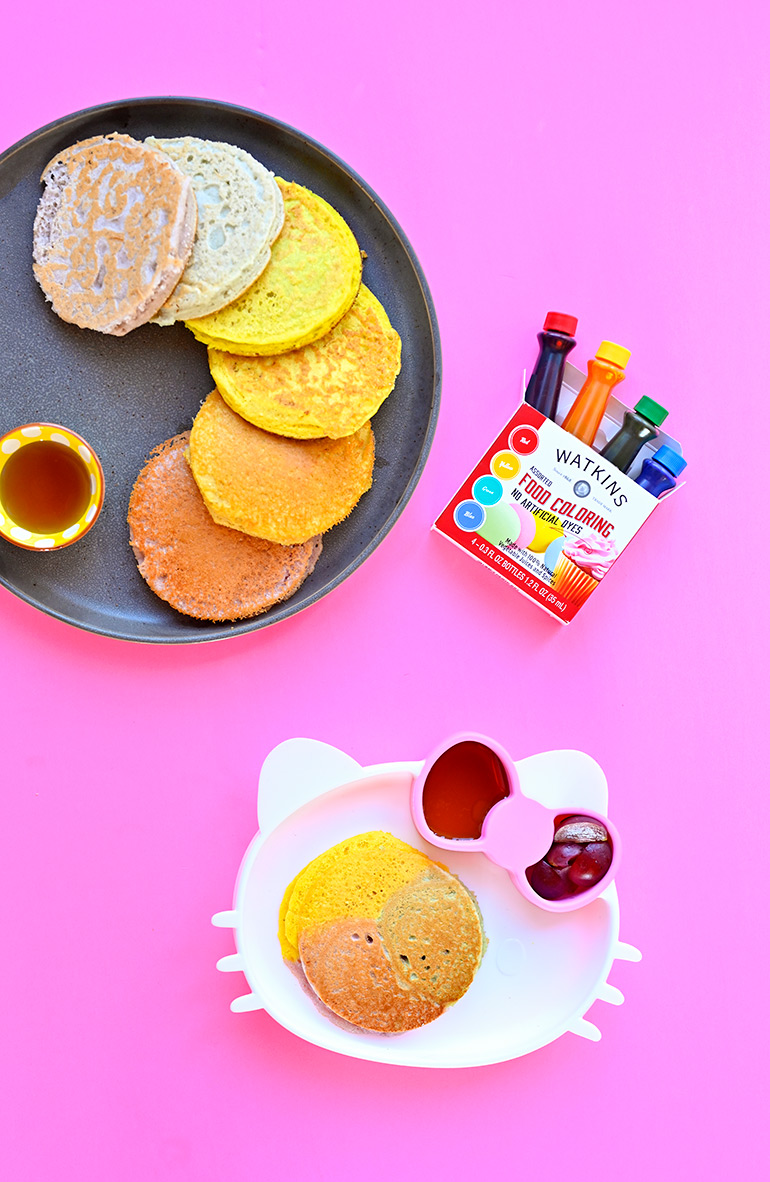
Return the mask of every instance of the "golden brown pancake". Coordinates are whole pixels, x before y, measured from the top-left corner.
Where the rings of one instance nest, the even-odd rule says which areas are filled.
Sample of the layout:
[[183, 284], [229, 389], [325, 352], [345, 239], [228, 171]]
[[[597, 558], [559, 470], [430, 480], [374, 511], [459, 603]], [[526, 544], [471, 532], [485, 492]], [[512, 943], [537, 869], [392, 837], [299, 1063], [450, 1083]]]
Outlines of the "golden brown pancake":
[[170, 439], [155, 449], [134, 483], [128, 511], [130, 538], [141, 574], [153, 591], [178, 611], [202, 620], [233, 620], [254, 616], [292, 595], [311, 572], [321, 551], [321, 539], [316, 537], [303, 544], [287, 547], [248, 536], [215, 523], [206, 509], [185, 457], [190, 435], [186, 433]]
[[213, 520], [251, 535], [286, 545], [300, 543], [325, 532], [347, 516], [373, 481], [374, 437], [369, 422], [345, 439], [295, 440], [268, 433], [247, 422], [228, 407], [217, 390], [210, 393], [194, 420], [191, 434], [189, 459], [195, 479]]
[[337, 1016], [358, 1027], [379, 1033], [400, 1033], [423, 1025], [440, 1016], [444, 1007], [415, 990], [404, 988], [400, 982], [390, 957], [383, 944], [376, 922], [369, 919], [348, 917], [326, 923], [303, 934], [300, 939], [301, 962], [307, 980], [320, 1001]]
[[194, 242], [198, 210], [191, 182], [165, 156], [126, 135], [115, 134], [83, 140], [62, 151], [48, 163], [41, 178], [46, 186], [39, 203], [33, 230], [34, 275], [56, 312], [63, 319], [82, 327], [120, 336], [148, 320], [157, 312], [181, 277]]
[[319, 341], [272, 357], [242, 356], [209, 348], [209, 366], [218, 389], [231, 408], [253, 424], [274, 433], [297, 438], [341, 437], [353, 433], [374, 415], [393, 388], [400, 368], [401, 342], [377, 298], [362, 284], [354, 303], [336, 326]]
[[187, 326], [198, 339], [221, 350], [246, 355], [267, 355], [285, 352], [321, 338], [338, 322], [352, 304], [360, 285], [362, 270], [361, 252], [347, 223], [325, 200], [302, 186], [276, 178], [283, 195], [285, 216], [283, 228], [273, 245], [270, 261], [254, 284], [226, 307], [210, 315], [187, 320]]

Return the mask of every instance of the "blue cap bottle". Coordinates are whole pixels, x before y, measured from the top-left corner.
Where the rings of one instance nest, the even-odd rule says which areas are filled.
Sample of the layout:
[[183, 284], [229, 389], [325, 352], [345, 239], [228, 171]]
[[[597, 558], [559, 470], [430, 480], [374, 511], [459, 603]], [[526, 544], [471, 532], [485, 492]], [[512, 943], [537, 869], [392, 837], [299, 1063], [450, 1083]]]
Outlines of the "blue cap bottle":
[[682, 456], [669, 446], [663, 445], [658, 450], [655, 455], [645, 460], [642, 466], [641, 472], [636, 481], [639, 486], [644, 488], [657, 498], [676, 485], [677, 479], [686, 466], [686, 462]]

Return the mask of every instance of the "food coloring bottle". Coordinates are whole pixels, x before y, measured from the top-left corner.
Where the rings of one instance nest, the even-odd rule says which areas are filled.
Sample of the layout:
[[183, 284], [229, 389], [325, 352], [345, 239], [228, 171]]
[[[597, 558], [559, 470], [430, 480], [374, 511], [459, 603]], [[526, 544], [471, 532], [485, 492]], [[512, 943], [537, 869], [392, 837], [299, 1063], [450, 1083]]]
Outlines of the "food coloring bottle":
[[538, 335], [540, 352], [526, 389], [525, 401], [548, 418], [554, 420], [562, 382], [566, 357], [576, 344], [574, 337], [577, 326], [577, 318], [566, 314], [549, 312], [545, 319], [543, 329]]
[[653, 456], [644, 461], [641, 472], [635, 481], [639, 486], [644, 488], [657, 498], [676, 485], [678, 477], [686, 466], [686, 462], [682, 456], [667, 445], [663, 445]]
[[625, 378], [625, 368], [630, 357], [630, 350], [609, 341], [603, 341], [597, 351], [595, 358], [588, 362], [588, 375], [573, 405], [562, 423], [563, 429], [588, 445], [592, 445], [602, 420], [611, 391]]
[[643, 396], [637, 403], [633, 411], [627, 411], [624, 416], [622, 427], [605, 446], [600, 454], [623, 472], [628, 472], [643, 445], [658, 436], [658, 428], [667, 417], [668, 411], [649, 397]]

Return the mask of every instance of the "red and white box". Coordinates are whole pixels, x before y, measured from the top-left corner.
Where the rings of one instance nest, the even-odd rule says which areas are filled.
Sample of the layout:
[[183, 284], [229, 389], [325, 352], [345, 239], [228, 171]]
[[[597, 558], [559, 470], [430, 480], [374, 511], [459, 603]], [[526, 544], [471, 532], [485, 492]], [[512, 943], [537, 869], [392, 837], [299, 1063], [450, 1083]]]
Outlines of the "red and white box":
[[586, 445], [559, 426], [585, 380], [585, 375], [567, 363], [555, 423], [523, 401], [432, 527], [515, 587], [561, 623], [569, 623], [601, 584], [621, 553], [663, 498], [657, 499], [634, 481], [644, 461], [665, 443], [681, 453], [679, 443], [664, 432], [643, 447], [627, 475], [601, 457], [599, 451], [621, 426], [627, 407], [612, 396], [593, 446]]

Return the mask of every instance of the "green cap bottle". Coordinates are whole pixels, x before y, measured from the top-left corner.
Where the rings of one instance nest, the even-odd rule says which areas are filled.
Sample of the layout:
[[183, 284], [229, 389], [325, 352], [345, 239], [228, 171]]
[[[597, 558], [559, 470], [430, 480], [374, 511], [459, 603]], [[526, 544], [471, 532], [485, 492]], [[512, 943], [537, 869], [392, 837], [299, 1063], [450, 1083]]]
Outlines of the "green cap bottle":
[[605, 446], [601, 455], [623, 472], [628, 472], [643, 445], [659, 435], [658, 429], [669, 414], [666, 409], [649, 397], [643, 396], [637, 403], [634, 410], [625, 413], [622, 427]]

